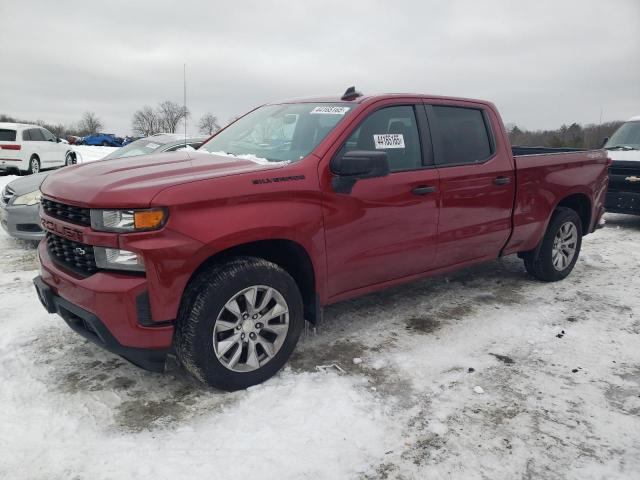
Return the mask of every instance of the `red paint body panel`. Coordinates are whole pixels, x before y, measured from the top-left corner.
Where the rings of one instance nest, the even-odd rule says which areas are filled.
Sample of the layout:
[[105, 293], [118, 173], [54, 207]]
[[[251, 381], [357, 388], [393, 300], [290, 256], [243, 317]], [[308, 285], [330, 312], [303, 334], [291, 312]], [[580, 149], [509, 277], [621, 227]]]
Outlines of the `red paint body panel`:
[[[152, 322], [175, 320], [184, 290], [195, 272], [205, 262], [228, 248], [263, 240], [288, 240], [304, 248], [312, 264], [317, 297], [322, 306], [396, 284], [466, 266], [504, 254], [532, 250], [539, 243], [555, 206], [571, 194], [583, 194], [591, 201], [591, 232], [600, 217], [607, 184], [607, 161], [602, 151], [514, 157], [498, 112], [490, 102], [416, 95], [387, 95], [356, 99], [348, 116], [305, 158], [293, 164], [268, 164], [203, 153], [175, 152], [68, 167], [49, 176], [41, 188], [44, 195], [63, 203], [90, 208], [137, 208], [160, 206], [168, 208], [168, 221], [160, 231], [131, 234], [103, 233], [42, 214], [44, 228], [91, 245], [121, 248], [139, 253], [145, 259], [146, 271], [144, 277], [103, 271], [83, 279], [52, 262], [43, 243], [39, 249], [44, 280], [62, 297], [99, 317], [123, 345], [144, 348], [165, 348], [171, 345], [172, 326], [144, 327], [137, 323], [135, 297], [148, 291]], [[443, 168], [432, 165], [357, 182], [349, 195], [333, 191], [329, 163], [344, 142], [366, 116], [384, 106], [403, 104], [420, 106], [424, 103], [483, 108], [490, 122], [495, 139], [495, 153], [484, 163]], [[410, 193], [418, 186], [434, 186], [437, 191], [422, 197]], [[494, 179], [499, 176], [509, 177], [511, 183], [496, 186]], [[286, 181], [265, 181], [274, 178], [294, 178]]]

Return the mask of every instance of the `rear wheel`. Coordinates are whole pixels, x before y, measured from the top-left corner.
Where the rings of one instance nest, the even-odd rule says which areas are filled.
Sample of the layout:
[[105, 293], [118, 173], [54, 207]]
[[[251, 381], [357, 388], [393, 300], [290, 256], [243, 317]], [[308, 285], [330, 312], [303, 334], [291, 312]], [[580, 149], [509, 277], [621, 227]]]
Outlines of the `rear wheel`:
[[191, 284], [185, 293], [176, 324], [174, 343], [178, 358], [188, 371], [202, 381], [214, 387], [226, 390], [237, 390], [263, 382], [280, 370], [294, 350], [303, 326], [303, 311], [301, 294], [293, 278], [277, 265], [262, 259], [250, 257], [241, 257], [220, 265], [214, 266], [200, 274]]
[[102, 141], [101, 145], [104, 146], [109, 146], [109, 143], [106, 141]]
[[560, 206], [554, 213], [543, 238], [541, 247], [537, 253], [529, 252], [523, 255], [526, 270], [535, 277], [548, 282], [561, 280], [570, 274], [574, 267], [580, 253], [582, 237], [582, 227], [580, 217], [574, 210]]
[[40, 161], [38, 157], [34, 154], [30, 159], [29, 163], [29, 167], [27, 172], [28, 174], [32, 174], [39, 173], [41, 169]]

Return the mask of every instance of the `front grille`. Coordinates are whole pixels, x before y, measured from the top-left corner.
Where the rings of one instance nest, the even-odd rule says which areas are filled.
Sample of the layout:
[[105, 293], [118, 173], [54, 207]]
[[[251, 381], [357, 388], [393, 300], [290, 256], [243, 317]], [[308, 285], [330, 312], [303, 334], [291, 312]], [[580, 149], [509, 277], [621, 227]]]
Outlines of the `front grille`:
[[61, 203], [46, 198], [42, 198], [41, 203], [44, 211], [51, 216], [74, 223], [87, 226], [91, 225], [90, 216], [90, 211], [89, 209]]
[[14, 191], [8, 186], [7, 186], [3, 189], [2, 193], [1, 198], [2, 196], [2, 201], [4, 204], [8, 204], [13, 197], [14, 195]]
[[49, 253], [56, 262], [83, 276], [88, 276], [97, 272], [93, 246], [75, 242], [47, 231], [46, 236], [47, 248]]

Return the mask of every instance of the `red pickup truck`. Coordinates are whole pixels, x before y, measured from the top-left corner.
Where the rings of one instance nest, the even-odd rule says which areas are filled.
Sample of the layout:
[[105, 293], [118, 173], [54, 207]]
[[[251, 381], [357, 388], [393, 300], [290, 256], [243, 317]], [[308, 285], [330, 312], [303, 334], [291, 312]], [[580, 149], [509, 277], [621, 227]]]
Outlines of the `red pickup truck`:
[[74, 331], [146, 369], [163, 371], [167, 354], [175, 354], [184, 367], [201, 381], [230, 391], [256, 384], [275, 374], [287, 361], [306, 322], [319, 323], [324, 306], [393, 285], [517, 253], [530, 274], [546, 282], [564, 279], [576, 264], [583, 236], [594, 231], [603, 213], [609, 160], [603, 151], [514, 156], [495, 105], [484, 101], [410, 94], [363, 96], [351, 88], [341, 97], [284, 101], [256, 108], [210, 138], [199, 150], [104, 161], [68, 167], [50, 175], [42, 185], [41, 218], [47, 239], [38, 246], [42, 273], [34, 280], [40, 300], [49, 312], [59, 314]]

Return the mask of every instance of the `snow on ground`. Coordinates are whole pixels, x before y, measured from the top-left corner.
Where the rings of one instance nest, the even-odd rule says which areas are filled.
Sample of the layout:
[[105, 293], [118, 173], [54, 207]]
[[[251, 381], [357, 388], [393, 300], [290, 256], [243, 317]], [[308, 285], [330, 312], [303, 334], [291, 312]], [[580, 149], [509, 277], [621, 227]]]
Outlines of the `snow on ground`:
[[[272, 380], [243, 392], [225, 393], [203, 388], [175, 365], [164, 375], [145, 372], [81, 339], [39, 305], [30, 280], [38, 273], [34, 248], [0, 234], [0, 479], [163, 479], [167, 478], [356, 479], [637, 479], [640, 475], [640, 281], [640, 217], [608, 215], [606, 227], [584, 239], [583, 253], [572, 275], [562, 283], [544, 284], [527, 276], [518, 258], [510, 257], [449, 275], [425, 280], [329, 307], [319, 332], [304, 337], [289, 366]], [[346, 373], [334, 369], [316, 370], [316, 366], [336, 364]]]
[[120, 147], [93, 146], [89, 145], [72, 145], [72, 149], [78, 154], [78, 163], [85, 163], [102, 159], [107, 155], [114, 151]]

